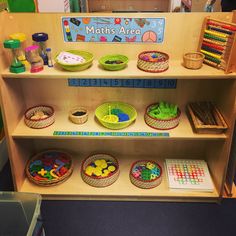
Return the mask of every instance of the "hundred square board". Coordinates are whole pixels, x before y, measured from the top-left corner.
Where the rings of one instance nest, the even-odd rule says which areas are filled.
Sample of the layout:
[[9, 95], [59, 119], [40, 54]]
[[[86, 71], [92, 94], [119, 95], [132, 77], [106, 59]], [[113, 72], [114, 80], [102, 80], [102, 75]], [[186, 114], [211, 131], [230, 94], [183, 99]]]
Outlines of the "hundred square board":
[[166, 167], [169, 185], [169, 188], [173, 189], [190, 190], [195, 190], [202, 191], [213, 192], [214, 187], [210, 176], [207, 164], [204, 160], [196, 160], [176, 159], [166, 159]]

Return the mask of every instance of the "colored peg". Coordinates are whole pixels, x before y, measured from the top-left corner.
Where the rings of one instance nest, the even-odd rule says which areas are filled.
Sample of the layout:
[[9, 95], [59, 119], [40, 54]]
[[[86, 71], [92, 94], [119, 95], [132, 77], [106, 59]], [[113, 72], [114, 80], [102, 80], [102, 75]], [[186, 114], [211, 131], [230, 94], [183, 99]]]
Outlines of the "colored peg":
[[228, 31], [220, 28], [213, 27], [209, 27], [210, 30], [212, 30], [222, 33], [230, 35], [234, 34], [233, 33], [232, 31]]
[[227, 40], [219, 37], [215, 36], [214, 35], [205, 33], [204, 36], [204, 38], [217, 40], [218, 41], [223, 42], [227, 42]]
[[222, 51], [226, 50], [225, 49], [224, 47], [210, 43], [204, 42], [203, 41], [202, 45], [212, 48]]
[[217, 23], [212, 21], [208, 21], [207, 25], [208, 23], [208, 25], [219, 26], [219, 27], [233, 31], [236, 31], [236, 27], [233, 26], [220, 23]]
[[205, 55], [205, 58], [210, 61], [215, 62], [213, 63], [220, 64], [221, 62], [222, 61], [218, 59], [207, 55]]
[[227, 44], [227, 42], [220, 42], [215, 40], [204, 38], [203, 37], [203, 41], [206, 42], [211, 43], [222, 46], [223, 47], [228, 47]]
[[213, 57], [219, 59], [221, 59], [221, 56], [217, 55], [218, 54], [211, 53], [207, 51], [203, 50], [201, 50], [202, 53]]
[[228, 36], [226, 34], [220, 33], [213, 31], [209, 30], [205, 30], [205, 33], [219, 37], [223, 38], [227, 38]]
[[204, 44], [201, 49], [205, 50], [209, 52], [215, 53], [219, 55], [222, 55], [224, 53], [220, 51], [215, 49], [208, 46], [204, 46]]

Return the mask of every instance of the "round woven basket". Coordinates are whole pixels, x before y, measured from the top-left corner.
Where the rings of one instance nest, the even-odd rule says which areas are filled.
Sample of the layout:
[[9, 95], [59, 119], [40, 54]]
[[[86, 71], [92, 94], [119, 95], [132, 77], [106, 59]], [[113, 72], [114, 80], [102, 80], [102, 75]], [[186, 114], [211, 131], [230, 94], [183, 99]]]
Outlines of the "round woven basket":
[[[88, 112], [86, 108], [82, 107], [80, 107], [72, 109], [69, 113], [69, 118], [73, 123], [77, 124], [81, 124], [85, 123], [88, 119]], [[80, 116], [72, 115], [77, 112], [84, 112], [85, 114]]]
[[[25, 112], [24, 119], [26, 125], [31, 128], [38, 129], [45, 128], [51, 125], [55, 122], [55, 115], [54, 110], [51, 106], [43, 105], [39, 105], [30, 108]], [[36, 113], [34, 112], [39, 112], [37, 111], [41, 111], [47, 114], [48, 116], [47, 118], [33, 119], [30, 118]]]
[[[73, 171], [73, 164], [71, 156], [67, 153], [63, 151], [53, 150], [49, 150], [37, 154], [34, 156], [29, 160], [28, 160], [25, 171], [26, 173], [26, 175], [30, 181], [38, 185], [47, 187], [57, 185], [62, 183], [68, 179], [72, 173]], [[34, 162], [38, 160], [42, 160], [43, 156], [52, 154], [53, 153], [58, 153], [61, 155], [63, 155], [63, 158], [67, 160], [70, 166], [70, 167], [66, 173], [58, 178], [54, 178], [50, 180], [49, 179], [45, 180], [38, 180], [34, 178], [33, 173], [30, 172], [30, 166], [33, 165]], [[54, 160], [52, 157], [51, 160]]]
[[145, 116], [144, 114], [144, 119], [147, 125], [155, 129], [162, 130], [167, 130], [172, 129], [178, 126], [180, 120], [181, 112], [179, 108], [178, 109], [177, 116], [173, 118], [163, 120], [161, 119], [151, 117], [148, 113], [151, 107], [157, 104], [150, 104], [146, 109]]
[[204, 54], [197, 52], [191, 52], [193, 53], [188, 53], [184, 54], [183, 59], [183, 63], [184, 67], [188, 68], [189, 69], [200, 69], [202, 67], [203, 61], [205, 57]]
[[[146, 72], [148, 72], [157, 73], [166, 71], [169, 67], [169, 58], [168, 54], [162, 52], [156, 51], [144, 51], [138, 55], [138, 59], [137, 66], [138, 68]], [[150, 56], [154, 53], [158, 55], [158, 61], [149, 61], [143, 60], [143, 57], [146, 56]]]
[[[112, 184], [118, 179], [119, 173], [119, 164], [116, 158], [110, 155], [106, 154], [97, 154], [90, 156], [83, 161], [81, 168], [81, 176], [84, 181], [85, 182], [90, 185], [94, 187], [104, 187], [108, 186]], [[102, 177], [90, 176], [85, 173], [86, 167], [92, 162], [99, 159], [103, 159], [112, 161], [116, 165], [117, 169], [109, 176], [105, 177]]]
[[[157, 163], [151, 160], [141, 160], [133, 163], [130, 170], [130, 179], [131, 183], [140, 188], [145, 189], [150, 189], [155, 187], [161, 184], [162, 178], [162, 170], [161, 166]], [[136, 167], [137, 166], [142, 165], [148, 163], [146, 162], [150, 162], [156, 165], [157, 165], [160, 170], [160, 177], [159, 175], [156, 179], [150, 180], [141, 180], [135, 177], [134, 178], [133, 171]]]
[[[136, 119], [137, 115], [137, 113], [134, 107], [129, 104], [121, 102], [106, 102], [97, 107], [95, 111], [95, 115], [99, 122], [105, 127], [111, 129], [122, 129], [127, 127]], [[104, 121], [103, 118], [106, 115], [108, 115], [109, 106], [112, 109], [120, 109], [129, 116], [130, 119], [126, 121], [120, 122], [116, 122]]]

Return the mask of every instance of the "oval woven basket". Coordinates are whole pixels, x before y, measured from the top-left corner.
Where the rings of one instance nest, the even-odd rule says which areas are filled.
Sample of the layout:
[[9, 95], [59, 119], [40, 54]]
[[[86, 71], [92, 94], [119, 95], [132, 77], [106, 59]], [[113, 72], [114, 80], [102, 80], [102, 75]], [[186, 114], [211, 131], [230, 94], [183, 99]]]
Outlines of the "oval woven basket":
[[202, 67], [203, 61], [205, 57], [204, 54], [203, 54], [199, 52], [190, 52], [192, 53], [188, 53], [184, 54], [183, 59], [183, 64], [186, 68], [191, 69], [200, 69]]
[[[70, 110], [69, 114], [69, 118], [71, 121], [72, 122], [76, 124], [81, 124], [85, 123], [88, 119], [88, 112], [86, 108], [82, 107], [78, 107], [76, 108], [75, 108], [71, 110]], [[77, 116], [73, 114], [77, 112], [83, 112], [86, 114], [79, 116]]]
[[[140, 188], [145, 189], [150, 189], [155, 187], [161, 184], [162, 178], [162, 169], [160, 165], [156, 162], [151, 160], [141, 160], [133, 163], [130, 170], [130, 179], [131, 183]], [[160, 170], [160, 174], [156, 179], [150, 180], [141, 180], [137, 178], [133, 175], [133, 171], [137, 166], [141, 165], [145, 165], [148, 161], [149, 162], [153, 164], [157, 165]]]
[[[119, 164], [116, 158], [110, 155], [106, 154], [97, 154], [90, 156], [83, 161], [81, 168], [81, 176], [84, 181], [85, 182], [90, 185], [94, 187], [106, 187], [112, 184], [118, 179], [120, 170], [119, 169]], [[99, 159], [103, 159], [112, 161], [116, 166], [117, 167], [116, 169], [110, 176], [104, 177], [90, 176], [85, 173], [86, 167], [92, 162]]]
[[[165, 53], [157, 51], [144, 51], [138, 55], [138, 58], [137, 67], [142, 70], [146, 72], [158, 73], [166, 71], [169, 67], [169, 55]], [[143, 59], [146, 56], [150, 56], [153, 54], [157, 54], [158, 56], [158, 61], [147, 61]]]
[[[57, 185], [62, 183], [68, 179], [72, 173], [73, 171], [73, 164], [71, 156], [67, 153], [63, 151], [55, 150], [49, 150], [39, 153], [34, 156], [29, 160], [28, 160], [25, 171], [27, 176], [30, 181], [38, 185], [47, 187]], [[38, 173], [37, 169], [40, 168], [40, 161], [42, 163], [41, 165], [46, 168], [41, 168], [41, 170], [47, 171], [45, 174], [50, 176], [44, 178], [41, 174]], [[59, 161], [64, 160], [68, 161], [64, 165], [62, 164], [56, 168], [56, 164], [55, 164], [59, 159]], [[69, 167], [66, 173], [62, 174], [60, 174], [60, 168], [64, 167], [64, 168], [68, 166]], [[51, 168], [50, 172], [49, 173], [49, 168]]]
[[152, 128], [160, 130], [167, 130], [172, 129], [178, 126], [179, 124], [181, 113], [180, 109], [178, 108], [177, 116], [173, 118], [163, 120], [161, 119], [151, 117], [148, 113], [151, 106], [155, 105], [157, 104], [152, 104], [147, 107], [145, 112], [144, 119], [147, 125], [151, 127]]
[[[28, 127], [36, 129], [40, 129], [45, 128], [51, 125], [55, 122], [55, 115], [54, 110], [51, 106], [43, 105], [40, 105], [29, 108], [25, 113], [24, 118], [25, 123]], [[37, 112], [39, 112], [41, 111], [47, 114], [48, 116], [47, 118], [33, 119], [30, 118]]]
[[[133, 122], [134, 122], [137, 116], [137, 113], [135, 108], [129, 104], [121, 102], [107, 102], [105, 103], [104, 103], [98, 107], [97, 107], [95, 111], [95, 115], [98, 120], [101, 124], [107, 128], [112, 129], [122, 129], [127, 127]], [[109, 105], [111, 109], [120, 109], [129, 116], [130, 119], [126, 121], [120, 122], [114, 122], [104, 121], [103, 118], [106, 115], [108, 115]]]

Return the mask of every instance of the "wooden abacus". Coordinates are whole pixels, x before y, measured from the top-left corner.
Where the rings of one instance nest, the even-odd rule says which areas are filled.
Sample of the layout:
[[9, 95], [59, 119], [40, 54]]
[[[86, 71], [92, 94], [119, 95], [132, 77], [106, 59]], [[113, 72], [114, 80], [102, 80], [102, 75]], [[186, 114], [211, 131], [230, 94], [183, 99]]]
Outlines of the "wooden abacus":
[[236, 24], [231, 23], [218, 20], [210, 18], [211, 17], [206, 17], [203, 23], [199, 44], [198, 51], [205, 55], [204, 63], [217, 68], [222, 69], [227, 73], [236, 72], [236, 39], [235, 35], [236, 31]]

